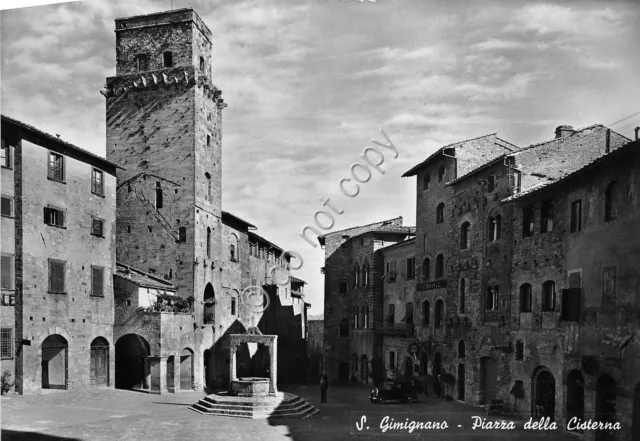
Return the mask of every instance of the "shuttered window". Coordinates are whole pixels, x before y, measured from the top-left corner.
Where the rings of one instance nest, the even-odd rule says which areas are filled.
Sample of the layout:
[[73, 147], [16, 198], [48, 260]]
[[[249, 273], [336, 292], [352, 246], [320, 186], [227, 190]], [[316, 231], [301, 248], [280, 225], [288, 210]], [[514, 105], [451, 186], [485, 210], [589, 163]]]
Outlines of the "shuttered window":
[[6, 255], [1, 255], [1, 289], [13, 289], [13, 260], [12, 256]]
[[92, 171], [92, 177], [91, 181], [92, 189], [91, 188], [92, 193], [102, 196], [104, 196], [104, 189], [103, 172], [97, 169], [93, 168]]
[[92, 227], [91, 234], [96, 236], [103, 237], [104, 237], [104, 221], [100, 219], [93, 218], [92, 221]]
[[2, 196], [1, 199], [1, 215], [10, 217], [13, 215], [12, 210], [12, 199], [9, 197]]
[[104, 269], [101, 267], [92, 267], [92, 287], [91, 296], [98, 296], [103, 297], [104, 295], [103, 287], [104, 283]]
[[61, 155], [56, 153], [50, 152], [49, 157], [48, 177], [53, 180], [60, 181], [64, 181], [64, 157]]
[[65, 262], [49, 260], [49, 292], [54, 293], [65, 293]]
[[44, 207], [44, 220], [45, 224], [60, 227], [64, 227], [65, 223], [65, 214], [62, 210], [51, 207]]

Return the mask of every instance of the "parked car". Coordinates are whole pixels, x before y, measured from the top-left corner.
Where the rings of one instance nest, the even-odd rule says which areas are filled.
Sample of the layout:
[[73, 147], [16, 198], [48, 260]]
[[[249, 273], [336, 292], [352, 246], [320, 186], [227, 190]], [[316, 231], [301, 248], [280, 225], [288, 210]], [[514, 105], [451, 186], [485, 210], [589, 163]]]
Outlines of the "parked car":
[[417, 397], [417, 393], [414, 387], [410, 383], [398, 382], [394, 382], [389, 389], [383, 387], [375, 388], [371, 391], [370, 400], [373, 403], [383, 404], [387, 401], [394, 400], [409, 402], [411, 402]]

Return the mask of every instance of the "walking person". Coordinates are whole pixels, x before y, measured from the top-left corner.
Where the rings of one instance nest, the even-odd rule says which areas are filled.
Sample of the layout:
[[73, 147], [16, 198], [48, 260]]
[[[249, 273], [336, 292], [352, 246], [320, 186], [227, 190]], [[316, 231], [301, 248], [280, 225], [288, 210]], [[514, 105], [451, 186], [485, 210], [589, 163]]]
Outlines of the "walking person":
[[321, 397], [321, 402], [326, 404], [327, 400], [328, 379], [328, 378], [326, 374], [324, 374], [321, 379], [320, 383]]

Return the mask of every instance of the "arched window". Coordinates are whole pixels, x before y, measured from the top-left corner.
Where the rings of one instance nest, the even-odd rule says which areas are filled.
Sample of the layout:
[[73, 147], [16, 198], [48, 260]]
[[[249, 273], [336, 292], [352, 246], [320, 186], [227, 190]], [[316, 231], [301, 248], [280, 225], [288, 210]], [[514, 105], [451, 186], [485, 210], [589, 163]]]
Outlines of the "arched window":
[[551, 281], [545, 281], [542, 286], [542, 302], [541, 306], [543, 311], [555, 311], [556, 296], [555, 287], [555, 282]]
[[443, 223], [444, 219], [444, 211], [445, 205], [444, 203], [440, 203], [437, 207], [436, 214], [436, 223]]
[[440, 183], [444, 179], [445, 169], [444, 165], [441, 165], [438, 169], [438, 180]]
[[470, 223], [468, 222], [464, 222], [466, 223], [463, 223], [460, 229], [460, 249], [463, 250], [468, 249], [470, 244]]
[[360, 272], [359, 266], [356, 264], [353, 271], [353, 285], [356, 289], [359, 286]]
[[172, 67], [173, 65], [172, 52], [168, 51], [165, 51], [163, 55], [163, 63], [165, 68]]
[[160, 182], [156, 182], [155, 197], [155, 205], [156, 209], [162, 208], [163, 206], [163, 194]]
[[424, 300], [422, 304], [422, 325], [425, 327], [429, 326], [430, 322], [430, 305], [429, 301]]
[[363, 307], [363, 327], [365, 328], [369, 328], [369, 314], [368, 307], [364, 306]]
[[358, 329], [359, 327], [359, 311], [356, 307], [353, 312], [353, 317], [354, 329]]
[[348, 337], [349, 335], [349, 322], [347, 318], [344, 318], [340, 323], [340, 337]]
[[525, 284], [521, 285], [520, 290], [520, 313], [527, 312], [532, 312], [532, 286], [526, 282]]
[[212, 184], [211, 175], [207, 172], [205, 175], [207, 182], [207, 195], [206, 199], [209, 201], [212, 201]]
[[541, 210], [541, 218], [540, 229], [541, 233], [549, 232], [553, 230], [554, 220], [554, 203], [552, 200], [542, 201]]
[[231, 299], [231, 315], [236, 315], [236, 299], [237, 298], [233, 297]]
[[390, 304], [389, 303], [388, 308], [387, 322], [391, 324], [395, 323], [395, 304]]
[[487, 191], [489, 192], [493, 192], [495, 188], [495, 175], [494, 173], [490, 173], [488, 176], [488, 186]]
[[462, 279], [460, 279], [459, 289], [460, 293], [459, 311], [460, 315], [465, 313], [465, 307], [466, 285], [466, 281], [463, 277]]
[[618, 192], [618, 184], [614, 181], [609, 184], [606, 189], [605, 198], [605, 221], [609, 221], [613, 220], [617, 218]]
[[406, 308], [404, 322], [407, 323], [413, 323], [413, 303], [410, 302], [406, 304]]
[[443, 327], [444, 319], [444, 303], [442, 299], [440, 299], [436, 301], [435, 310], [435, 327], [437, 328], [441, 328]]
[[498, 309], [498, 302], [499, 288], [497, 284], [493, 286], [487, 286], [485, 298], [485, 310], [490, 311]]
[[500, 239], [501, 225], [501, 216], [498, 214], [489, 218], [488, 227], [488, 241], [495, 241]]
[[443, 277], [444, 273], [444, 257], [441, 253], [436, 257], [436, 261], [435, 278], [439, 278]]
[[201, 55], [199, 59], [199, 64], [200, 70], [204, 72], [205, 68], [205, 61], [203, 57]]
[[367, 261], [364, 266], [364, 271], [363, 280], [364, 286], [368, 286], [369, 284], [369, 278], [370, 276], [369, 265]]
[[425, 258], [423, 262], [422, 272], [424, 277], [427, 279], [431, 278], [430, 277], [430, 260], [429, 258]]
[[430, 176], [428, 172], [423, 176], [423, 190], [427, 190], [429, 188], [430, 180]]
[[465, 358], [465, 345], [464, 341], [461, 340], [458, 345], [458, 358], [463, 359]]
[[230, 261], [234, 262], [238, 262], [239, 256], [239, 242], [238, 237], [233, 234], [231, 235], [230, 254]]
[[206, 250], [207, 258], [211, 258], [211, 228], [209, 227], [207, 227], [207, 233], [206, 246]]

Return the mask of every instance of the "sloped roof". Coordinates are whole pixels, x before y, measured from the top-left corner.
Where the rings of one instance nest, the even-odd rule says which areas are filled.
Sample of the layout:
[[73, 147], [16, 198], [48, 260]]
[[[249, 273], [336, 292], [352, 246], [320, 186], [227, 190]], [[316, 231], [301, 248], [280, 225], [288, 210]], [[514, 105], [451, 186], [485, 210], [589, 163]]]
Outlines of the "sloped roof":
[[415, 244], [416, 238], [415, 240], [415, 237], [402, 241], [403, 242], [399, 242], [383, 247], [382, 247], [375, 251], [385, 251], [392, 248], [399, 247], [407, 245]]
[[618, 159], [628, 153], [633, 149], [640, 149], [640, 141], [636, 140], [628, 143], [614, 150], [609, 153], [594, 159], [582, 167], [567, 174], [558, 179], [548, 183], [542, 183], [531, 187], [519, 193], [504, 199], [500, 202], [506, 203], [523, 198], [544, 189], [552, 188], [573, 178], [587, 172], [601, 164]]
[[[518, 147], [497, 137], [497, 133], [493, 133], [457, 142], [443, 146], [430, 155], [426, 159], [403, 174], [402, 177], [409, 177], [417, 174], [418, 170], [426, 165], [438, 156], [443, 154], [446, 150], [458, 147], [466, 147], [459, 152], [456, 150], [456, 158], [458, 159], [457, 170], [457, 174], [461, 176], [465, 175], [479, 166], [485, 163], [493, 160], [500, 155], [518, 150]], [[465, 153], [465, 149], [470, 151]]]
[[224, 217], [228, 217], [245, 225], [250, 228], [257, 228], [257, 227], [250, 223], [228, 212], [224, 211], [221, 212], [223, 220], [224, 220]]
[[319, 242], [323, 247], [325, 244], [326, 237], [331, 237], [339, 234], [344, 236], [355, 237], [365, 233], [380, 229], [384, 227], [389, 227], [389, 231], [379, 231], [390, 233], [397, 232], [401, 233], [405, 231], [392, 231], [394, 227], [402, 227], [403, 219], [401, 216], [399, 217], [383, 221], [376, 222], [366, 225], [353, 227], [328, 233], [317, 238]]
[[47, 133], [32, 126], [3, 114], [1, 117], [3, 123], [8, 123], [27, 131], [36, 136], [42, 137], [51, 142], [53, 142], [61, 146], [75, 151], [81, 155], [87, 156], [102, 162], [106, 165], [124, 170], [124, 168], [110, 161], [105, 158], [65, 141], [64, 141], [57, 137]]
[[124, 278], [137, 285], [140, 287], [159, 289], [165, 290], [176, 291], [176, 287], [171, 283], [160, 278], [129, 266], [118, 262], [116, 262], [116, 270], [114, 275]]

